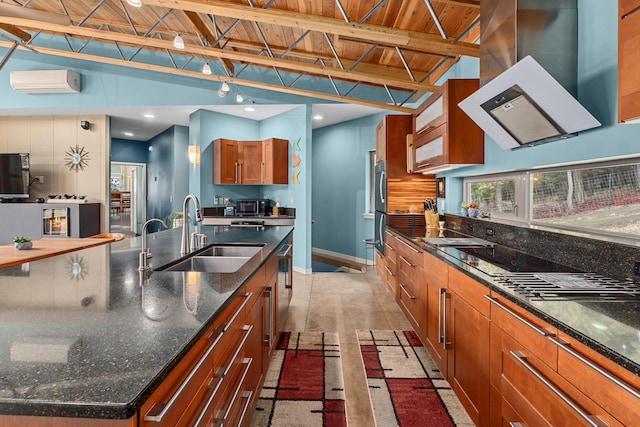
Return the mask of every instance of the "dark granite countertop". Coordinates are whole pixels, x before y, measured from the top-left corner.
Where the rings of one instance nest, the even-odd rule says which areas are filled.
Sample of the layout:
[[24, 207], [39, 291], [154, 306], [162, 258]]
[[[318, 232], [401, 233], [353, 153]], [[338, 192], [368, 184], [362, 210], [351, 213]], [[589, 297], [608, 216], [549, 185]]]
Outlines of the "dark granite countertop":
[[434, 236], [425, 234], [425, 227], [388, 227], [391, 231], [413, 242], [427, 252], [436, 256], [448, 264], [481, 282], [489, 288], [541, 318], [558, 329], [635, 374], [640, 376], [640, 300], [608, 301], [541, 300], [527, 297], [498, 283], [492, 274], [486, 274], [471, 265], [466, 261], [453, 256], [451, 251], [444, 247], [439, 249], [424, 242], [421, 238]]
[[[291, 226], [274, 226], [257, 229], [235, 228], [223, 226], [201, 226], [199, 231], [208, 235], [208, 243], [240, 242], [245, 243], [265, 243], [264, 249], [236, 273], [226, 274], [152, 271], [143, 275], [137, 270], [141, 238], [135, 238], [57, 256], [0, 270], [0, 414], [125, 419], [133, 415], [206, 329], [242, 289], [245, 283], [293, 230]], [[180, 258], [181, 228], [148, 234], [148, 246], [153, 254], [151, 269]]]

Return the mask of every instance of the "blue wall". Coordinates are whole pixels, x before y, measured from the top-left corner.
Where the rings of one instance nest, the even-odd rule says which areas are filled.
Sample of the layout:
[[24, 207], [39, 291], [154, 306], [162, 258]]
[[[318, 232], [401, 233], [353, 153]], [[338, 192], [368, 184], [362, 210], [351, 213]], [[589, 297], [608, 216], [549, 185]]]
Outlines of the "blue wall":
[[313, 166], [314, 178], [312, 184], [313, 199], [312, 204], [313, 217], [316, 221], [312, 228], [313, 247], [362, 258], [366, 257], [363, 240], [374, 236], [374, 219], [362, 217], [368, 205], [368, 162], [369, 151], [375, 150], [375, 130], [382, 118], [382, 113], [318, 129], [313, 132]]
[[147, 163], [148, 155], [148, 143], [142, 142], [113, 138], [111, 139], [110, 154], [110, 160], [114, 162]]

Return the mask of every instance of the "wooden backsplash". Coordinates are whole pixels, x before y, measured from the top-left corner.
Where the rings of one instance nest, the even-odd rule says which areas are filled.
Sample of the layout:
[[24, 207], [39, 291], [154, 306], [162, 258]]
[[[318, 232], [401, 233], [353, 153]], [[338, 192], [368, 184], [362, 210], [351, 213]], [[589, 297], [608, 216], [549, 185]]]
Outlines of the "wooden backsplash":
[[396, 179], [392, 178], [388, 179], [387, 194], [387, 212], [401, 211], [409, 214], [411, 205], [418, 208], [417, 213], [422, 213], [425, 198], [436, 198], [436, 181], [434, 175], [419, 175], [415, 178], [405, 179]]

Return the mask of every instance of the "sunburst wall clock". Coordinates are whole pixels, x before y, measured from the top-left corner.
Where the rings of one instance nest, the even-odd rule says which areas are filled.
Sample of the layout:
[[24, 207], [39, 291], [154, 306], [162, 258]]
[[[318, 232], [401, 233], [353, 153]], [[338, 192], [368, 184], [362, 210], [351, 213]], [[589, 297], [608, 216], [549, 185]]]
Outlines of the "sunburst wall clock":
[[77, 172], [81, 170], [84, 171], [84, 169], [88, 164], [88, 160], [90, 160], [88, 156], [89, 152], [85, 151], [85, 147], [80, 147], [77, 145], [74, 147], [70, 147], [69, 151], [65, 152], [65, 164], [69, 169], [71, 171], [75, 171]]

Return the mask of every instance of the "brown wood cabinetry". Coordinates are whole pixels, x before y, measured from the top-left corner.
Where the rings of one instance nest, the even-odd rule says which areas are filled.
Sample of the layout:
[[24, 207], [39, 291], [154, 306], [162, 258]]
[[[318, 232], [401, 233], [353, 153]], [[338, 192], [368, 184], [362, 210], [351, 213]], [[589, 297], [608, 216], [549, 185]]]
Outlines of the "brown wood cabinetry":
[[640, 13], [636, 13], [640, 10], [640, 0], [619, 0], [618, 5], [619, 12], [618, 27], [618, 122], [622, 123], [629, 120], [640, 118], [640, 31]]
[[444, 337], [452, 342], [448, 349], [447, 378], [467, 412], [477, 426], [489, 426], [489, 349], [490, 327], [490, 303], [483, 297], [489, 290], [483, 285], [455, 269], [449, 269], [449, 288], [451, 292], [450, 327], [450, 337]]
[[263, 160], [262, 179], [262, 184], [288, 184], [288, 147], [289, 141], [283, 139], [271, 138], [262, 142], [263, 152], [262, 156]]
[[448, 286], [448, 266], [443, 262], [431, 255], [425, 252], [423, 256], [423, 260], [425, 284], [427, 288], [427, 321], [425, 337], [423, 338], [423, 342], [429, 351], [432, 357], [442, 372], [446, 375], [447, 369], [447, 349], [450, 345], [449, 336], [446, 331], [451, 329], [451, 322], [447, 323], [449, 316], [445, 315], [451, 309], [450, 304], [450, 298], [447, 298]]
[[401, 238], [397, 238], [397, 283], [398, 288], [397, 293], [397, 300], [403, 312], [419, 336], [424, 336], [424, 331], [426, 320], [426, 290], [423, 283], [422, 276], [422, 251], [418, 249], [412, 244]]
[[386, 185], [387, 191], [386, 212], [391, 213], [397, 211], [410, 212], [410, 206], [418, 206], [421, 213], [424, 200], [428, 197], [436, 198], [435, 185], [435, 175], [417, 175], [409, 173], [407, 167], [407, 137], [412, 131], [412, 115], [386, 115], [376, 129], [376, 162], [386, 162]]
[[465, 165], [484, 163], [484, 135], [480, 128], [458, 107], [458, 103], [479, 89], [479, 79], [449, 79], [421, 105], [413, 115], [413, 135], [412, 142], [407, 146], [410, 172], [433, 173]]
[[213, 140], [213, 184], [245, 184], [249, 185], [268, 184], [288, 184], [288, 141], [274, 138], [261, 141], [240, 141], [224, 139]]
[[394, 300], [398, 301], [399, 297], [397, 277], [398, 279], [397, 258], [397, 250], [399, 243], [393, 234], [385, 230], [385, 254], [384, 263], [382, 264], [383, 270], [380, 274], [392, 295]]

